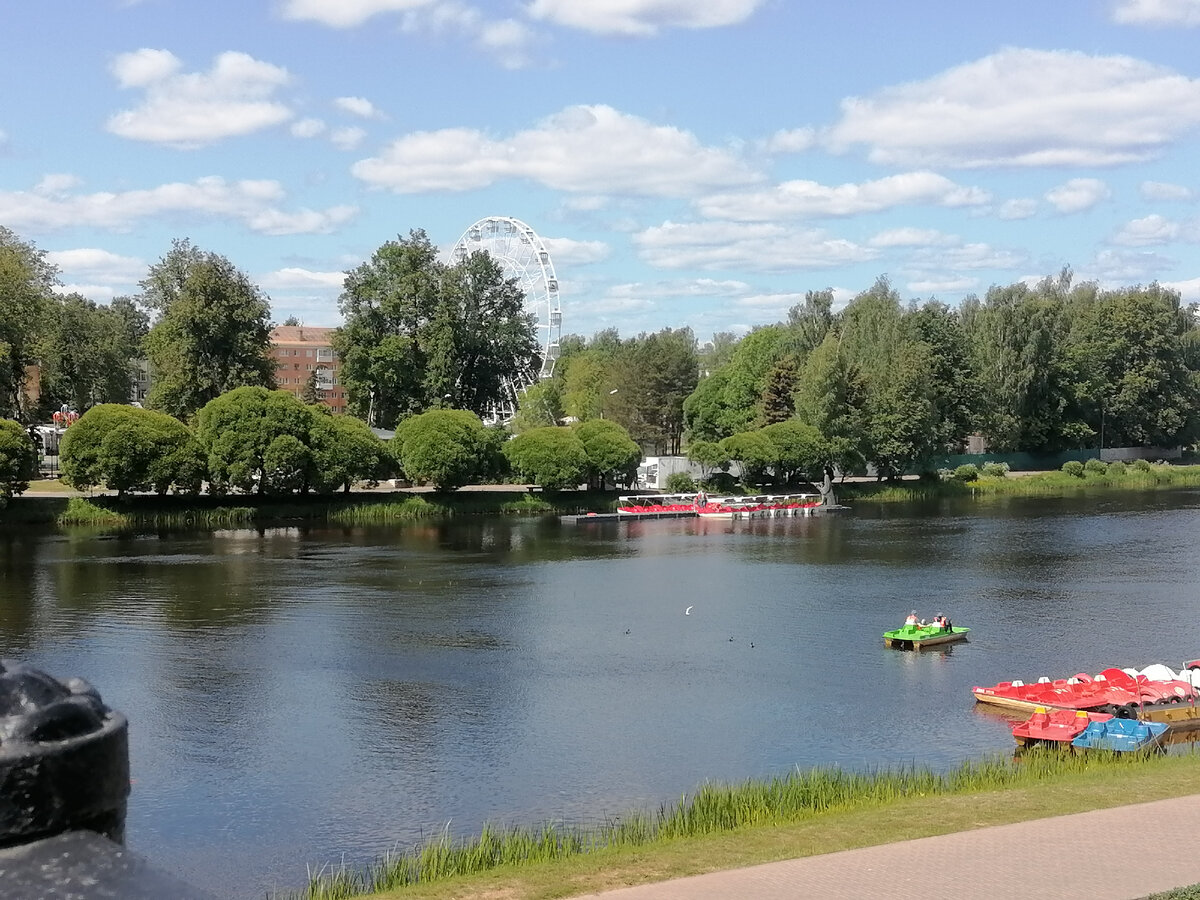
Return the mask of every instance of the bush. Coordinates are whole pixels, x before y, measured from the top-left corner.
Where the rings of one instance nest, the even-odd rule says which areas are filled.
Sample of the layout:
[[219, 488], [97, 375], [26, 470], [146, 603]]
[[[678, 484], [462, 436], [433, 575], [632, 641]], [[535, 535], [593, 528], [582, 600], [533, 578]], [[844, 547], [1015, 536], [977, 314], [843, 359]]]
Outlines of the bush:
[[1076, 460], [1072, 460], [1062, 464], [1061, 471], [1069, 475], [1082, 478], [1085, 470], [1083, 463]]
[[1151, 471], [1152, 467], [1148, 460], [1138, 458], [1140, 459], [1135, 460], [1133, 464], [1133, 468], [1140, 472], [1147, 472]]
[[1122, 476], [1126, 474], [1127, 468], [1126, 464], [1120, 460], [1116, 460], [1108, 465], [1108, 474], [1111, 476]]
[[1084, 465], [1085, 472], [1092, 474], [1103, 475], [1107, 473], [1108, 467], [1106, 463], [1099, 459], [1093, 458], [1087, 460]]
[[982, 475], [988, 477], [1002, 478], [1006, 476], [1010, 469], [1008, 463], [998, 462], [988, 462], [982, 468]]
[[947, 481], [952, 479], [954, 474], [953, 471], [947, 468], [939, 468], [936, 473], [940, 481]]
[[954, 471], [953, 476], [956, 481], [965, 482], [969, 482], [977, 480], [980, 474], [979, 469], [973, 464], [965, 464], [957, 467]]
[[712, 474], [702, 482], [703, 487], [710, 492], [726, 494], [733, 493], [736, 489], [738, 483], [736, 478], [731, 474], [727, 472], [717, 472]]
[[688, 493], [695, 492], [697, 488], [695, 481], [689, 472], [674, 472], [667, 477], [666, 484], [666, 490], [671, 493]]

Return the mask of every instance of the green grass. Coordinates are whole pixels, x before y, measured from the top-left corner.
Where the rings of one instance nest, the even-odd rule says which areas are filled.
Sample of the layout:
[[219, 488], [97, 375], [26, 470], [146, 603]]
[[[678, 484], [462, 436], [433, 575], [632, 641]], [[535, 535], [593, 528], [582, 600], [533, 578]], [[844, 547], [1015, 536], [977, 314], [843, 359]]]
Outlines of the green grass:
[[1192, 756], [1137, 758], [1045, 752], [1024, 754], [1019, 760], [997, 757], [966, 763], [944, 774], [917, 766], [855, 774], [832, 768], [796, 771], [782, 777], [730, 785], [710, 784], [654, 812], [636, 812], [589, 827], [553, 822], [533, 827], [487, 825], [477, 836], [455, 838], [446, 831], [407, 849], [399, 849], [361, 870], [343, 865], [314, 872], [307, 889], [289, 896], [306, 900], [336, 900], [365, 895], [393, 898], [490, 897], [522, 898], [560, 897], [638, 881], [648, 881], [973, 827], [1200, 791], [1200, 760]]
[[1144, 900], [1200, 900], [1200, 884], [1178, 888], [1174, 890], [1155, 894], [1149, 896]]
[[1096, 491], [1113, 490], [1143, 491], [1195, 487], [1200, 486], [1200, 466], [1152, 465], [1149, 470], [1143, 471], [1130, 467], [1121, 475], [1087, 473], [1083, 478], [1056, 471], [1024, 475], [1010, 474], [1004, 477], [981, 477], [974, 481], [910, 481], [898, 483], [846, 483], [836, 486], [836, 493], [843, 499], [860, 499], [883, 502], [906, 502], [951, 497], [969, 497], [981, 500], [997, 497], [1066, 496]]

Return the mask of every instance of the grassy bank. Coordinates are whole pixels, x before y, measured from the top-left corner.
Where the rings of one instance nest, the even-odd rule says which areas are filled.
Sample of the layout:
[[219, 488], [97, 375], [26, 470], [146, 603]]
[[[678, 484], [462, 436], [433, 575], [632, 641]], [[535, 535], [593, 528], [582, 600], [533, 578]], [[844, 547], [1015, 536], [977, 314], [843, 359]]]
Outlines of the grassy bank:
[[361, 871], [344, 867], [322, 869], [296, 898], [330, 900], [368, 895], [391, 900], [435, 900], [502, 897], [513, 900], [567, 897], [621, 886], [1004, 823], [1200, 792], [1200, 759], [1192, 755], [1148, 758], [1032, 753], [1015, 760], [1000, 757], [968, 763], [944, 774], [918, 768], [855, 774], [833, 769], [821, 769], [735, 785], [705, 785], [693, 795], [651, 813], [635, 813], [588, 828], [555, 823], [536, 828], [486, 828], [479, 835], [456, 840], [444, 834], [406, 850], [398, 850]]
[[981, 477], [969, 482], [955, 480], [935, 481], [907, 481], [899, 483], [873, 483], [863, 482], [839, 484], [835, 488], [840, 500], [860, 499], [883, 502], [903, 502], [955, 497], [983, 500], [998, 497], [1068, 496], [1083, 493], [1110, 490], [1141, 491], [1200, 487], [1200, 466], [1153, 465], [1144, 470], [1130, 466], [1119, 472], [1085, 472], [1081, 477], [1057, 471], [1024, 475], [1012, 473], [1002, 477]]
[[617, 495], [612, 492], [529, 493], [522, 489], [507, 491], [463, 491], [450, 493], [366, 492], [328, 496], [258, 497], [253, 495], [215, 496], [170, 496], [18, 497], [0, 511], [0, 524], [9, 526], [86, 527], [108, 530], [216, 529], [301, 523], [346, 526], [382, 524], [467, 515], [501, 515], [566, 514], [612, 509]]

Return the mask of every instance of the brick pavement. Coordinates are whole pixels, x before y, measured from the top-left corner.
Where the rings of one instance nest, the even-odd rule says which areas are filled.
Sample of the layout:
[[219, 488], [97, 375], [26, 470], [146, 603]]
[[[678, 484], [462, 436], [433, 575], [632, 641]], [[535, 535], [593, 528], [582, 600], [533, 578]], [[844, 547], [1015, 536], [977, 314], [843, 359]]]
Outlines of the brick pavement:
[[1200, 836], [1200, 794], [1185, 797], [991, 827], [713, 873], [587, 895], [604, 900], [790, 900], [794, 898], [849, 898], [874, 900], [1134, 900], [1150, 894], [1200, 882], [1200, 855], [1195, 844]]

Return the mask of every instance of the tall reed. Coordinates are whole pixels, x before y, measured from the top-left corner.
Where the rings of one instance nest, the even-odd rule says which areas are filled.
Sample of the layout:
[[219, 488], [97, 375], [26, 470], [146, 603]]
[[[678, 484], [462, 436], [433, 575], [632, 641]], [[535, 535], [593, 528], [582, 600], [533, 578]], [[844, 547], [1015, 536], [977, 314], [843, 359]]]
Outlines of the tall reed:
[[967, 762], [942, 774], [916, 765], [857, 773], [829, 767], [793, 771], [778, 777], [731, 784], [709, 783], [672, 804], [663, 804], [656, 813], [635, 812], [588, 827], [551, 822], [537, 827], [484, 825], [478, 836], [455, 838], [446, 830], [408, 849], [394, 851], [359, 871], [340, 866], [319, 869], [301, 892], [284, 896], [297, 900], [342, 900], [370, 893], [490, 871], [499, 867], [544, 863], [610, 848], [640, 847], [661, 841], [733, 831], [741, 827], [794, 823], [838, 811], [879, 806], [913, 797], [974, 793], [1035, 784], [1052, 778], [1113, 770], [1123, 766], [1155, 765], [1156, 759], [1143, 757], [1132, 759], [1113, 754], [1065, 754], [1038, 750], [1024, 754], [1018, 762], [1001, 755]]

